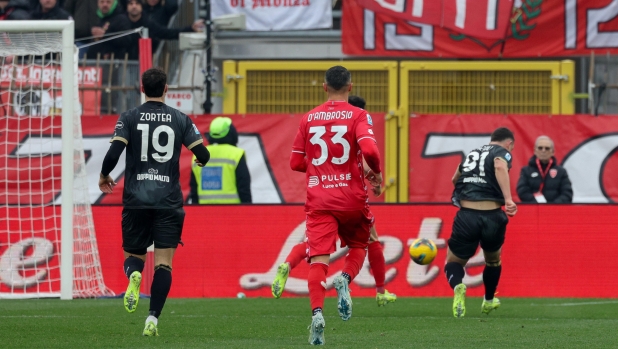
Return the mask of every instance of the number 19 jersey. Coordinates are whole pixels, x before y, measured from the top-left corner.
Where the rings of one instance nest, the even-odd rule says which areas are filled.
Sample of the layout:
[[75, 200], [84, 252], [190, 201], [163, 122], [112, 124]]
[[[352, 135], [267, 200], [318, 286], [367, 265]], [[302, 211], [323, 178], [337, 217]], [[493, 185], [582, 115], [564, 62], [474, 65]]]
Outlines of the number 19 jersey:
[[510, 171], [512, 158], [508, 150], [498, 145], [490, 144], [481, 147], [472, 151], [466, 156], [465, 160], [459, 167], [460, 176], [456, 183], [452, 198], [453, 204], [459, 207], [459, 200], [478, 201], [494, 201], [505, 205], [505, 200], [495, 175], [495, 170], [494, 161], [496, 158], [506, 162]]
[[183, 207], [183, 198], [180, 185], [180, 177], [179, 162], [181, 150], [183, 145], [189, 149], [203, 142], [201, 134], [188, 116], [181, 112], [162, 103], [150, 101], [138, 107], [121, 114], [116, 125], [112, 141], [118, 140], [126, 143], [126, 167], [123, 197], [123, 206], [131, 208], [151, 208], [166, 209]]
[[358, 142], [363, 139], [369, 138], [375, 142], [372, 126], [372, 120], [365, 110], [353, 106], [344, 101], [329, 101], [312, 110], [303, 116], [293, 146], [293, 152], [304, 154], [306, 158], [307, 199], [305, 204], [306, 210], [325, 210], [348, 211], [363, 209], [367, 206], [368, 198], [362, 163], [362, 155]]

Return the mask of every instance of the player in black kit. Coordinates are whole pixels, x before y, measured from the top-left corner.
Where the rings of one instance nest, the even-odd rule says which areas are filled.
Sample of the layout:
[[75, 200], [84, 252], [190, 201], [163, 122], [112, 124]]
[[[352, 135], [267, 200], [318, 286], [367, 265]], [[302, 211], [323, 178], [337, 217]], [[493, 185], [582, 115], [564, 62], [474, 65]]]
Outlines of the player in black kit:
[[[472, 151], [467, 155], [464, 162], [459, 165], [452, 180], [455, 187], [452, 199], [454, 205], [460, 208], [453, 222], [452, 234], [448, 241], [448, 248], [445, 272], [447, 280], [454, 291], [453, 313], [456, 318], [465, 316], [465, 302], [466, 286], [462, 283], [465, 273], [464, 268], [469, 259], [474, 255], [479, 244], [483, 250], [486, 265], [483, 274], [483, 281], [485, 288], [485, 296], [482, 306], [482, 313], [487, 314], [500, 306], [499, 300], [494, 297], [501, 273], [501, 248], [504, 242], [508, 216], [514, 216], [518, 208], [513, 201], [510, 188], [509, 173], [512, 158], [510, 153], [514, 146], [514, 135], [508, 128], [498, 128], [492, 133], [490, 143]], [[505, 212], [500, 208], [505, 205]]]
[[142, 91], [146, 96], [146, 102], [140, 106], [121, 114], [115, 128], [110, 148], [104, 159], [99, 181], [100, 190], [105, 193], [111, 193], [116, 184], [109, 174], [115, 167], [125, 147], [127, 147], [122, 219], [123, 248], [125, 257], [124, 270], [129, 280], [129, 285], [124, 297], [124, 306], [130, 314], [136, 310], [139, 298], [139, 292], [147, 249], [154, 242], [154, 258], [155, 270], [151, 289], [150, 310], [143, 333], [146, 336], [158, 336], [157, 323], [171, 286], [172, 259], [181, 237], [185, 214], [183, 207], [183, 198], [180, 185], [179, 157], [183, 145], [195, 154], [199, 166], [203, 166], [209, 161], [210, 155], [203, 142], [200, 132], [188, 116], [164, 104], [164, 98], [167, 88], [165, 71], [153, 67], [142, 74]]

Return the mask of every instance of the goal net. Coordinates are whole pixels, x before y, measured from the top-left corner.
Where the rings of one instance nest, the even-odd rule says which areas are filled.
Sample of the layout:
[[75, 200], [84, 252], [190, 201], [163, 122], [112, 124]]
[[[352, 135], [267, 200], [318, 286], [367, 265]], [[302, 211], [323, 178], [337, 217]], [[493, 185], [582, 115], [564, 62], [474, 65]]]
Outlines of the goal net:
[[0, 281], [0, 298], [21, 298], [58, 297], [65, 299], [114, 295], [104, 284], [90, 204], [80, 121], [81, 110], [78, 94], [78, 65], [76, 48], [73, 43], [73, 21], [0, 21]]

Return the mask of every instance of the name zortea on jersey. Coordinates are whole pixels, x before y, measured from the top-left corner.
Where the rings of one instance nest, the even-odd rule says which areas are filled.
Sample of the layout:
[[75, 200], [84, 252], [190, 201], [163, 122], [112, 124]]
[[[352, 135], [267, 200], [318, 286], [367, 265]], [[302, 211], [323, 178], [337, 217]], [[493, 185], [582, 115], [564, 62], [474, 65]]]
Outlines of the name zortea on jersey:
[[171, 114], [161, 113], [147, 113], [141, 112], [140, 115], [140, 121], [152, 121], [167, 122], [171, 122]]
[[308, 114], [307, 118], [307, 122], [311, 122], [313, 120], [321, 120], [325, 121], [339, 119], [345, 120], [346, 119], [351, 119], [353, 116], [353, 111], [345, 111], [322, 112], [317, 112]]

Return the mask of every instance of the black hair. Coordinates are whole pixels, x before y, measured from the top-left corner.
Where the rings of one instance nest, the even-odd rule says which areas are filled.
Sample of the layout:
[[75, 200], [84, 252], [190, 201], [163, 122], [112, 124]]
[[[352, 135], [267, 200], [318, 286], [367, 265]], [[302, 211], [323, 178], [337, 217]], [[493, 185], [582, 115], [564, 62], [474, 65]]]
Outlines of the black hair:
[[512, 131], [505, 127], [501, 127], [497, 129], [491, 134], [491, 141], [494, 142], [500, 142], [504, 141], [508, 139], [515, 141], [514, 135]]
[[365, 109], [366, 103], [366, 102], [362, 97], [353, 95], [349, 95], [348, 98], [348, 103], [356, 107], [363, 109]]
[[160, 68], [150, 68], [143, 73], [141, 79], [144, 90], [145, 96], [153, 98], [162, 97], [164, 93], [165, 88], [167, 79], [166, 73]]
[[235, 146], [238, 144], [238, 133], [236, 129], [232, 123], [231, 125], [227, 135], [221, 138], [215, 138], [211, 137], [209, 132], [205, 132], [205, 136], [209, 144], [215, 144], [213, 143], [222, 144], [227, 144]]
[[325, 74], [325, 81], [327, 85], [336, 91], [340, 91], [351, 83], [351, 75], [349, 71], [345, 67], [341, 66], [335, 66], [328, 69]]

